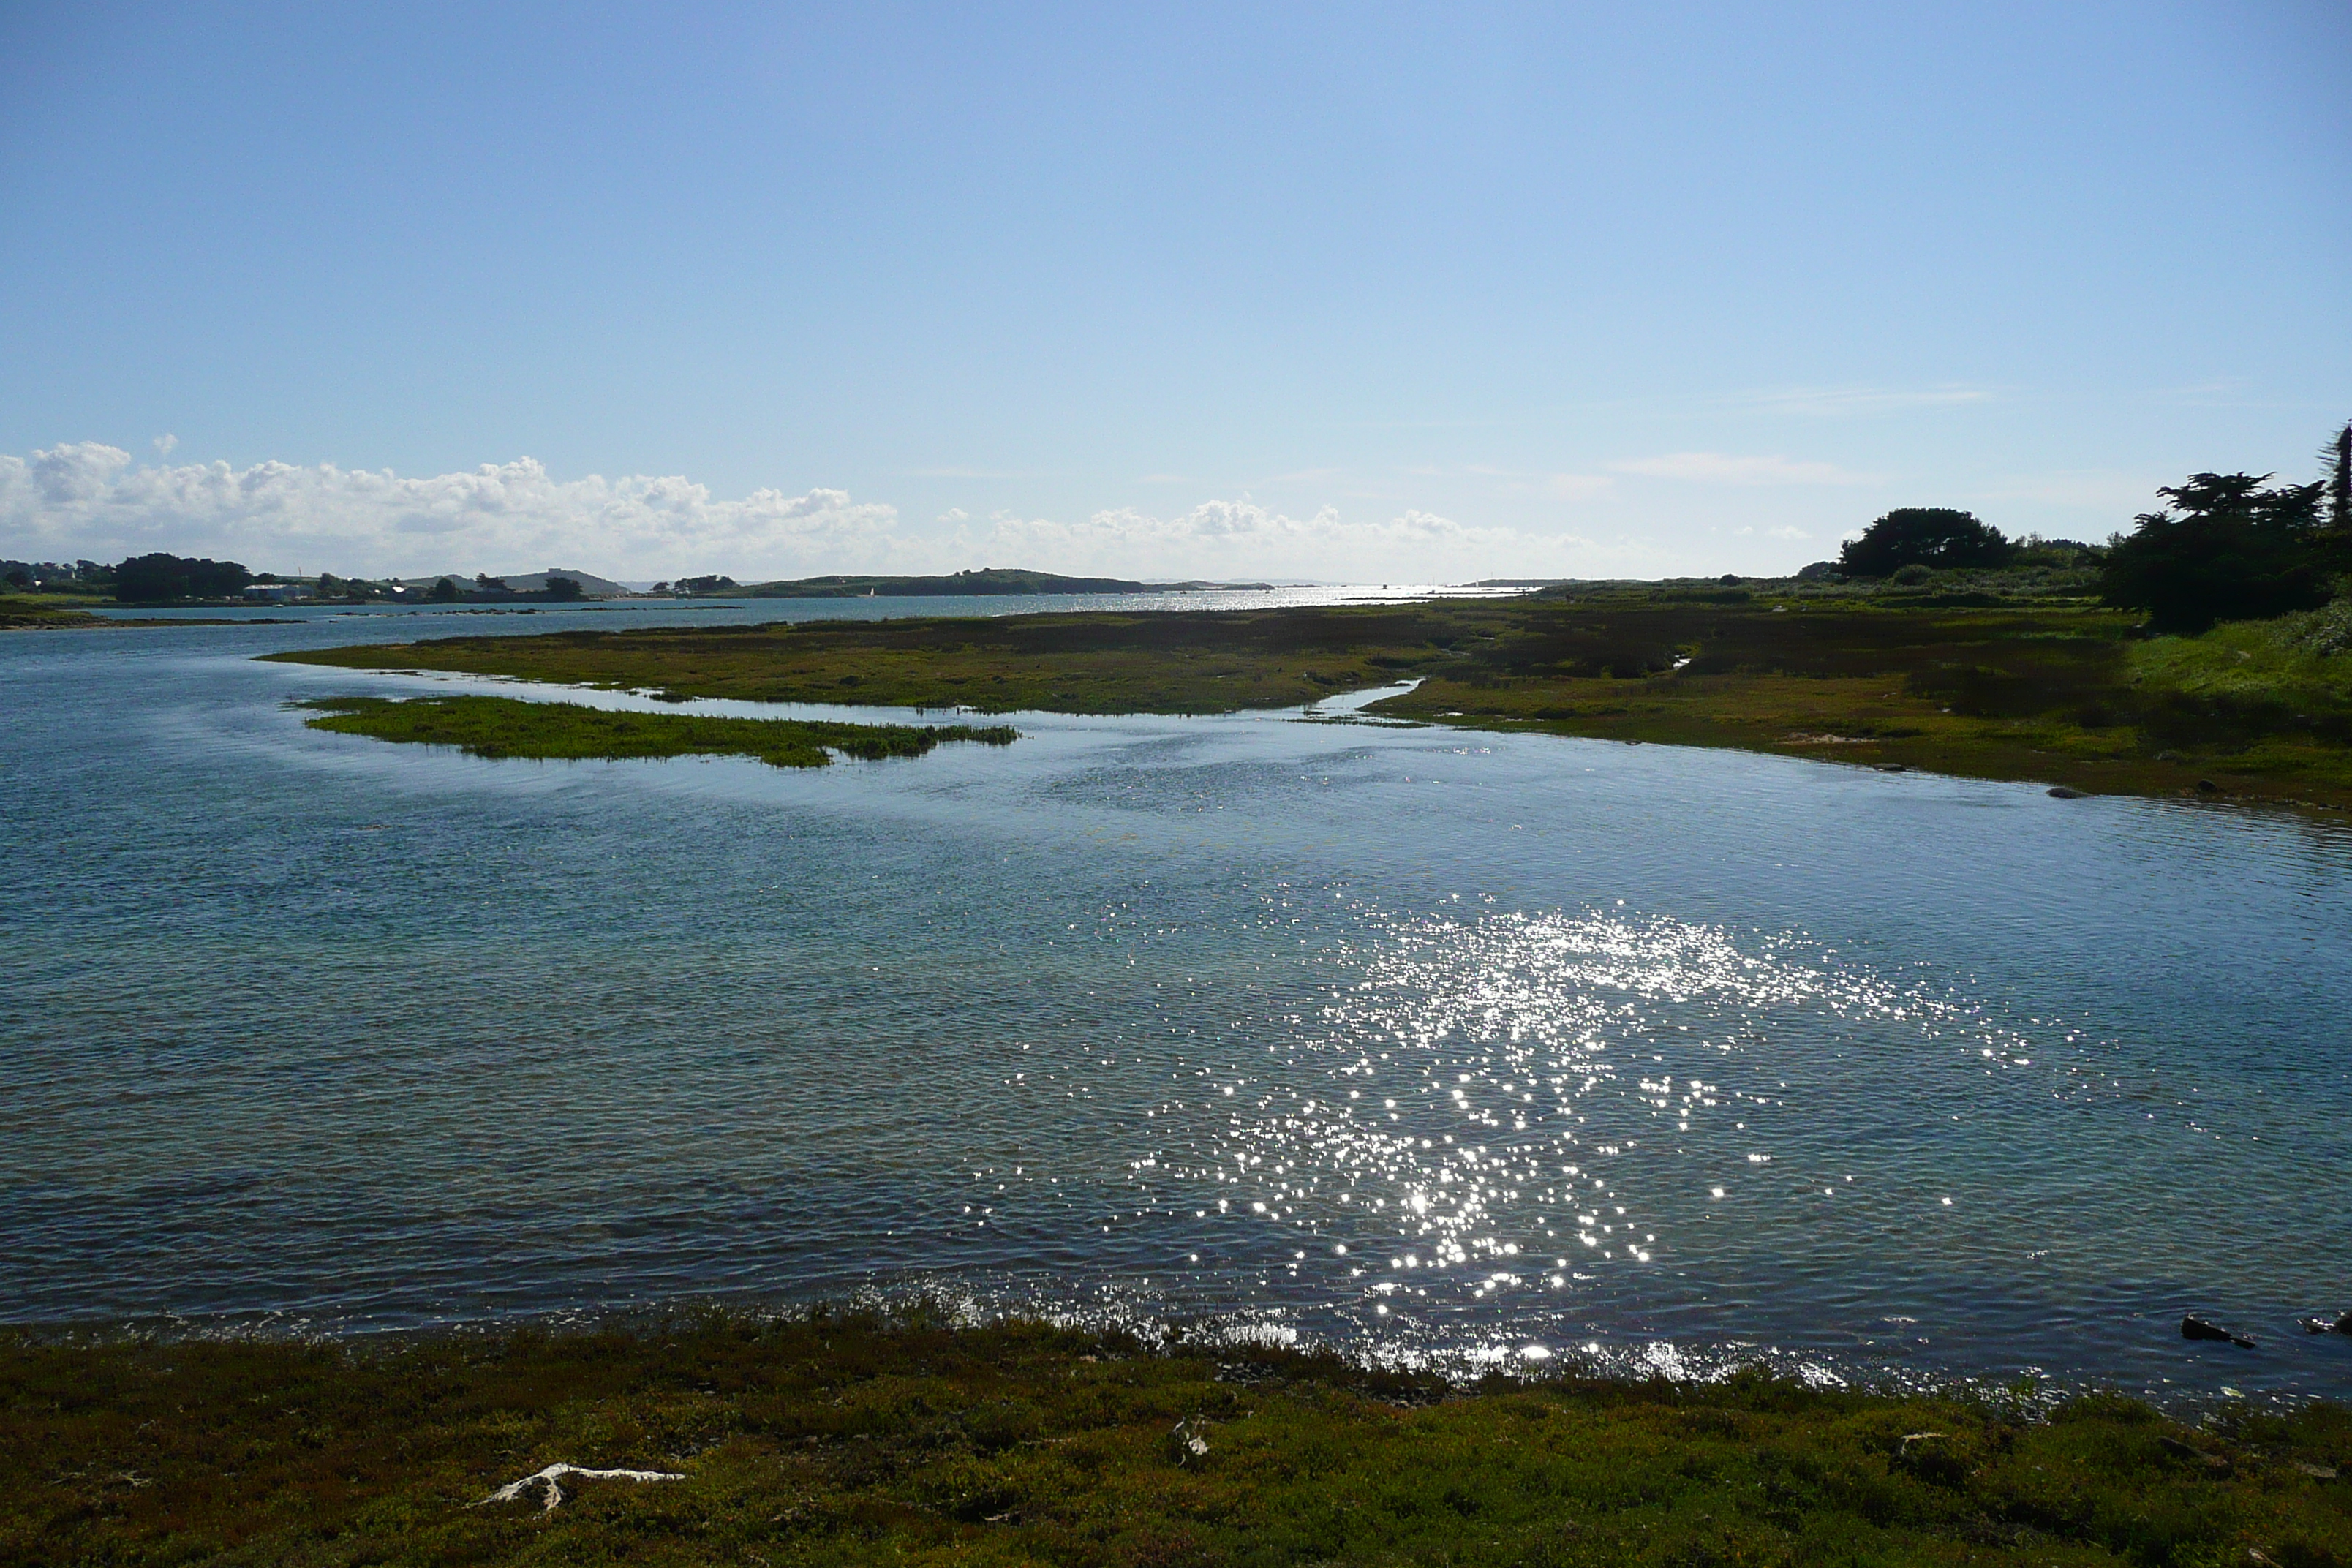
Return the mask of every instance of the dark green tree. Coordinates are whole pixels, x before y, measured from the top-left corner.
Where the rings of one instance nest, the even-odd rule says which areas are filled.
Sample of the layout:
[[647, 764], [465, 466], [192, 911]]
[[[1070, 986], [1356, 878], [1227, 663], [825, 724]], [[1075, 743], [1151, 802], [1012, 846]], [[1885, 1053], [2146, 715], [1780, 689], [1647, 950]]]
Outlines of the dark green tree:
[[1998, 567], [2008, 563], [2013, 548], [2000, 531], [1968, 512], [1946, 508], [1908, 508], [1893, 510], [1874, 521], [1860, 538], [1843, 545], [1838, 566], [1848, 576], [1885, 578], [1906, 565], [1918, 564], [1933, 569], [1962, 567]]
[[2271, 476], [2197, 474], [2179, 487], [2159, 489], [2167, 506], [2137, 518], [2135, 532], [2114, 539], [2101, 572], [2100, 595], [2108, 605], [2148, 611], [2153, 630], [2195, 636], [2220, 621], [2266, 618], [2319, 605], [2330, 598], [2333, 572], [2344, 564], [2342, 546], [2322, 526], [2319, 507], [2325, 482], [2263, 488]]
[[113, 569], [115, 596], [121, 601], [136, 602], [228, 598], [239, 595], [253, 577], [245, 566], [234, 562], [216, 562], [207, 558], [183, 558], [164, 552], [154, 552], [123, 561]]
[[426, 595], [428, 601], [437, 603], [457, 602], [461, 596], [461, 589], [452, 577], [444, 576], [436, 583]]
[[574, 601], [583, 597], [583, 585], [578, 580], [551, 574], [545, 578], [544, 589], [547, 598], [552, 601]]

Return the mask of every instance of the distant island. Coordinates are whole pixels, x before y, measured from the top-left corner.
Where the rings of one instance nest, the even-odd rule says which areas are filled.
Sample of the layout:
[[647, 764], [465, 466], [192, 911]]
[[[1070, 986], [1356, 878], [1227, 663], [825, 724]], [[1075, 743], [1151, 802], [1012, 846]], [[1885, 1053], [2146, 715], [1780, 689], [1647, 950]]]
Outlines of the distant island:
[[634, 585], [576, 569], [551, 567], [535, 573], [499, 575], [457, 572], [370, 579], [320, 573], [311, 576], [251, 571], [239, 562], [183, 557], [159, 552], [110, 564], [86, 560], [69, 563], [0, 560], [0, 626], [113, 624], [77, 611], [90, 604], [184, 607], [260, 604], [481, 604], [656, 598], [799, 598], [1054, 595], [1272, 591], [1274, 583], [1190, 580], [1155, 583], [1101, 577], [1078, 577], [1018, 568], [981, 568], [938, 575], [838, 574], [745, 584], [730, 575], [715, 574]]
[[583, 571], [551, 566], [536, 573], [499, 576], [453, 572], [414, 577], [357, 578], [323, 572], [310, 576], [249, 569], [240, 563], [153, 552], [110, 564], [85, 559], [68, 563], [0, 560], [0, 626], [132, 624], [120, 620], [101, 621], [79, 610], [89, 605], [174, 608], [260, 605], [475, 604], [531, 601], [560, 603], [635, 596], [628, 585]]

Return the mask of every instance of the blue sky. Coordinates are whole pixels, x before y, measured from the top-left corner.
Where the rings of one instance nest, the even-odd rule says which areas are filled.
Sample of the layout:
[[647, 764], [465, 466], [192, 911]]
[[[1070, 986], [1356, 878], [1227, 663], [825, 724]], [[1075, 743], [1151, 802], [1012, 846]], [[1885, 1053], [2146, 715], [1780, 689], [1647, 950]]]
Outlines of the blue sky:
[[0, 5], [0, 554], [49, 558], [158, 547], [345, 573], [573, 565], [625, 577], [1011, 564], [1132, 574], [1411, 579], [1788, 571], [1894, 505], [1963, 505], [2010, 531], [2103, 538], [2191, 469], [2315, 471], [2315, 448], [2352, 408], [2352, 8], [2339, 4], [1979, 4], [1942, 5], [1003, 7]]

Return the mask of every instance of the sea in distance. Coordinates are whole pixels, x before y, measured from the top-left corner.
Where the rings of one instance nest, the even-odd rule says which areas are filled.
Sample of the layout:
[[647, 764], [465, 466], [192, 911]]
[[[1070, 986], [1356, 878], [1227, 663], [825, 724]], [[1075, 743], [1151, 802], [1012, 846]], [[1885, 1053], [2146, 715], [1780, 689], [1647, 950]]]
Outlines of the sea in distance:
[[[0, 755], [0, 1320], [215, 1332], [359, 1332], [677, 1304], [892, 1300], [1336, 1348], [1363, 1359], [1463, 1370], [1551, 1363], [1695, 1377], [1752, 1362], [1821, 1382], [2116, 1387], [2167, 1403], [2352, 1396], [2352, 1338], [2298, 1332], [2301, 1314], [2352, 1307], [2352, 834], [2315, 819], [1746, 754], [1362, 722], [1360, 695], [1311, 710], [1197, 718], [1017, 716], [1018, 743], [795, 772], [748, 761], [501, 762], [307, 730], [290, 698], [479, 689], [630, 707], [635, 696], [252, 662], [255, 653], [377, 639], [811, 617], [1329, 601], [1353, 594], [1304, 591], [1139, 599], [783, 601], [379, 613], [273, 608], [241, 625], [5, 635]], [[2256, 1349], [2182, 1341], [2187, 1309], [2250, 1333]]]

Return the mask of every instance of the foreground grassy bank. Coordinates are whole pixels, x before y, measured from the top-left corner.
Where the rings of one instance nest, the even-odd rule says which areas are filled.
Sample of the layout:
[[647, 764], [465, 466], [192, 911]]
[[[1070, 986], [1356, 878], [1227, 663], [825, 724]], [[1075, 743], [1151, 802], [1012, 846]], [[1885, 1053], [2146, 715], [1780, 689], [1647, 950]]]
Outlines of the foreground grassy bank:
[[1218, 712], [1301, 704], [1335, 691], [1418, 677], [1420, 689], [1381, 705], [1380, 713], [1458, 725], [1533, 729], [1618, 740], [1732, 747], [1992, 778], [2034, 780], [2098, 793], [2192, 795], [2352, 807], [2352, 654], [2329, 642], [2330, 614], [2223, 626], [2197, 638], [2135, 637], [2135, 618], [2058, 599], [2000, 601], [1994, 595], [1619, 589], [1551, 597], [1394, 606], [887, 620], [449, 639], [271, 656], [349, 668], [458, 670], [698, 696], [1081, 712]]
[[884, 725], [602, 710], [581, 705], [465, 695], [397, 700], [347, 696], [300, 702], [298, 707], [321, 710], [308, 727], [396, 742], [451, 746], [480, 757], [554, 760], [665, 758], [698, 754], [739, 754], [781, 767], [825, 767], [836, 752], [866, 761], [921, 756], [945, 741], [1009, 745], [1018, 735], [1010, 726]]
[[[2192, 1430], [2120, 1399], [2081, 1400], [2036, 1421], [1982, 1404], [1819, 1392], [1754, 1378], [1722, 1384], [1497, 1384], [1472, 1393], [1285, 1352], [1151, 1354], [1130, 1343], [1024, 1326], [959, 1331], [845, 1317], [764, 1324], [712, 1317], [567, 1335], [510, 1332], [358, 1345], [0, 1342], [0, 1559], [29, 1564], [474, 1563], [1627, 1563], [2342, 1564], [2352, 1543], [2352, 1412], [2325, 1406]], [[555, 1463], [671, 1473], [677, 1480], [569, 1479], [553, 1512], [540, 1500], [483, 1504], [492, 1490]]]

